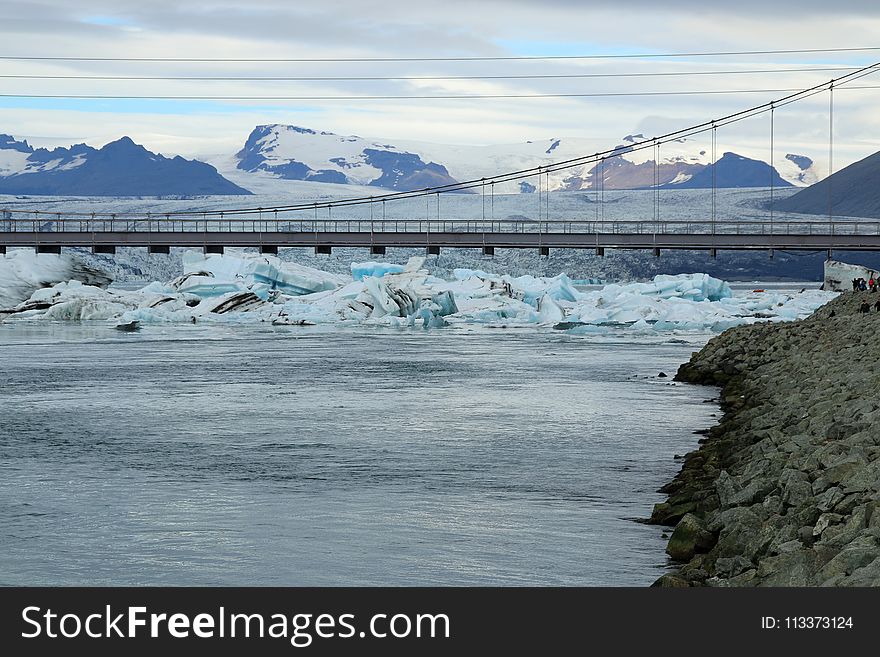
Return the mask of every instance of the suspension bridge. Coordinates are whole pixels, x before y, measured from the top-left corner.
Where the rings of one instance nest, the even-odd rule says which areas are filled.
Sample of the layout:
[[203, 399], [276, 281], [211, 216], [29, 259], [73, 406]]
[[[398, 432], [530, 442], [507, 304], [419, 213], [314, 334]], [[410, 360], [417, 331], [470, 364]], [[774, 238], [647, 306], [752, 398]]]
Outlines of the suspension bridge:
[[[829, 81], [735, 113], [629, 145], [532, 168], [417, 190], [265, 207], [178, 211], [157, 213], [51, 212], [5, 208], [0, 219], [0, 254], [11, 247], [33, 247], [39, 252], [60, 253], [61, 247], [87, 247], [98, 253], [113, 253], [119, 247], [147, 247], [151, 253], [168, 253], [171, 247], [203, 248], [207, 253], [222, 253], [225, 247], [254, 247], [271, 254], [284, 247], [313, 247], [317, 253], [330, 253], [334, 247], [363, 247], [378, 255], [394, 247], [423, 248], [429, 254], [439, 254], [442, 248], [479, 248], [489, 256], [498, 248], [529, 248], [547, 255], [551, 249], [594, 249], [599, 256], [607, 249], [652, 249], [657, 256], [663, 249], [716, 250], [766, 249], [771, 250], [880, 250], [880, 222], [835, 218], [829, 181], [827, 218], [808, 220], [781, 216], [774, 211], [774, 163], [776, 110], [824, 93], [828, 95], [828, 141], [829, 175], [833, 172], [835, 89], [859, 87], [853, 83], [880, 70], [878, 62]], [[717, 217], [716, 145], [718, 129], [762, 115], [769, 115], [769, 204], [764, 217], [730, 221]], [[706, 133], [711, 136], [711, 204], [704, 218], [689, 221], [663, 219], [663, 189], [659, 170], [663, 144]], [[604, 210], [606, 162], [624, 153], [647, 150], [653, 155], [654, 179], [651, 189], [651, 216], [607, 221]], [[550, 209], [550, 173], [573, 170], [590, 171], [593, 215], [572, 220], [553, 218]], [[495, 185], [513, 181], [533, 181], [538, 198], [538, 214], [532, 218], [495, 218]], [[481, 195], [481, 213], [477, 219], [448, 216], [441, 212], [441, 196], [463, 192]], [[408, 217], [388, 218], [387, 206], [424, 198], [424, 214], [407, 210]], [[350, 216], [353, 208], [357, 216], [333, 217], [334, 210], [344, 209]]]

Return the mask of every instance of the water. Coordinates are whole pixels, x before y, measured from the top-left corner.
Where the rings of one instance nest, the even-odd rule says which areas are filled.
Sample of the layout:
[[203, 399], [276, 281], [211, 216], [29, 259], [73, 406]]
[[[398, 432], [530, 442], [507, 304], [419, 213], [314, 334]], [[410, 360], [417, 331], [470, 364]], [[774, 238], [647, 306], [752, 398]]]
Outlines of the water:
[[680, 467], [672, 457], [696, 447], [695, 429], [712, 424], [712, 389], [676, 384], [656, 376], [660, 370], [672, 374], [706, 336], [678, 340], [660, 336], [641, 346], [620, 337], [571, 336], [548, 330], [351, 330], [170, 326], [124, 335], [101, 324], [0, 324], [0, 584], [13, 585], [647, 585], [662, 573], [666, 562], [660, 528], [633, 522], [663, 498], [656, 492]]

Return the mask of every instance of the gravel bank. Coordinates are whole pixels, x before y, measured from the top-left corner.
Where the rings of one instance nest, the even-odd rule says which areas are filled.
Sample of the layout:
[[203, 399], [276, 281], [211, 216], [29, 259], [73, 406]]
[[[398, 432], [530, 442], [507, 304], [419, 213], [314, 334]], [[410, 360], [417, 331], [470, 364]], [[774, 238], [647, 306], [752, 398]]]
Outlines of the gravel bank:
[[[676, 380], [720, 386], [723, 419], [702, 438], [700, 448], [686, 456], [679, 475], [661, 490], [671, 497], [655, 507], [650, 522], [675, 527], [666, 551], [680, 565], [678, 572], [663, 575], [655, 586], [880, 586], [880, 314], [873, 306], [880, 293], [845, 293], [824, 306], [808, 319], [787, 323], [769, 323], [733, 328], [714, 338], [679, 369]], [[858, 312], [863, 300], [872, 304], [868, 314]]]

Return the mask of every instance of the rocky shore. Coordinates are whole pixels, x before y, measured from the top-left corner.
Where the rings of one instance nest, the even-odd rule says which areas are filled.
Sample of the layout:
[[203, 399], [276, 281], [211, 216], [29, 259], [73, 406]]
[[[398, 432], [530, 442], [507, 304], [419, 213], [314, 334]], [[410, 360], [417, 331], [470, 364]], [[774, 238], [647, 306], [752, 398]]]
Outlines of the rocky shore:
[[[668, 501], [655, 505], [650, 522], [674, 527], [666, 551], [680, 568], [661, 577], [654, 586], [880, 586], [880, 312], [873, 310], [880, 293], [846, 292], [806, 319], [787, 323], [765, 323], [729, 329], [712, 340], [679, 369], [675, 380], [720, 386], [723, 419], [701, 439], [701, 447], [685, 456], [680, 474], [660, 491], [669, 494]], [[871, 304], [870, 313], [858, 312], [863, 300]]]

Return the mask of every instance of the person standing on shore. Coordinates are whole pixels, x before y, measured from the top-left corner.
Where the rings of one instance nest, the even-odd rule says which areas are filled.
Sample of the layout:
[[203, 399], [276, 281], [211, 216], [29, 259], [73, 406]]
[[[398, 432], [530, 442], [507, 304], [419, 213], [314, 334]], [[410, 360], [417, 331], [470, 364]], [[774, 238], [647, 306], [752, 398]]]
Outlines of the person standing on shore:
[[870, 311], [870, 307], [867, 301], [863, 301], [860, 306], [859, 308], [859, 312], [862, 313], [867, 313]]

